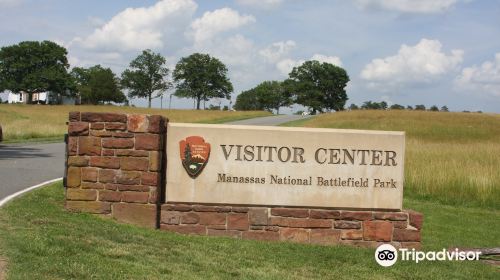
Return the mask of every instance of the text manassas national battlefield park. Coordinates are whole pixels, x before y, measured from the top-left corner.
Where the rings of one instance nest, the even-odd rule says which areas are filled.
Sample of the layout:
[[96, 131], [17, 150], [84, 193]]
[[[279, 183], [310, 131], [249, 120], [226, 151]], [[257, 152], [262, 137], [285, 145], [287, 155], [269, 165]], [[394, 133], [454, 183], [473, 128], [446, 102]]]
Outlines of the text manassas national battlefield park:
[[[291, 185], [313, 185], [313, 181], [319, 186], [362, 187], [396, 188], [396, 181], [392, 179], [388, 180], [383, 180], [374, 178], [371, 183], [369, 178], [342, 178], [338, 177], [334, 178], [317, 177], [313, 180], [312, 176], [305, 178], [295, 178], [288, 176], [269, 175], [269, 178], [261, 177], [235, 176], [224, 173], [217, 173], [217, 182], [236, 183], [276, 184]], [[241, 145], [220, 145], [223, 153], [226, 160], [242, 161], [271, 162], [278, 162], [305, 163], [306, 161], [304, 148], [296, 147], [288, 147]], [[314, 153], [314, 161], [319, 164], [367, 165], [382, 166], [397, 166], [397, 153], [394, 151], [372, 150], [343, 149], [335, 148], [317, 148]]]

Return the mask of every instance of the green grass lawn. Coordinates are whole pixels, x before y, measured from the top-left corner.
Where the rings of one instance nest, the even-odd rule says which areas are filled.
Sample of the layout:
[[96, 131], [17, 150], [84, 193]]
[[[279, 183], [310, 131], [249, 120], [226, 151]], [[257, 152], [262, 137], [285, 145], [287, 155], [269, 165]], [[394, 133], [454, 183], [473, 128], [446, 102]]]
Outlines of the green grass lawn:
[[[186, 236], [120, 224], [110, 220], [86, 214], [67, 213], [63, 208], [64, 198], [61, 182], [29, 193], [9, 203], [0, 210], [0, 253], [8, 262], [8, 279], [202, 279], [404, 279], [499, 279], [499, 269], [479, 262], [422, 262], [418, 264], [400, 261], [390, 268], [384, 268], [375, 263], [373, 256], [374, 250], [340, 246], [331, 247], [286, 243], [277, 243], [210, 237]], [[445, 206], [437, 203], [405, 200], [405, 208], [410, 208], [423, 212], [425, 216], [423, 234], [424, 250], [439, 249], [455, 246], [464, 247], [498, 247], [500, 239], [500, 212], [493, 210]]]

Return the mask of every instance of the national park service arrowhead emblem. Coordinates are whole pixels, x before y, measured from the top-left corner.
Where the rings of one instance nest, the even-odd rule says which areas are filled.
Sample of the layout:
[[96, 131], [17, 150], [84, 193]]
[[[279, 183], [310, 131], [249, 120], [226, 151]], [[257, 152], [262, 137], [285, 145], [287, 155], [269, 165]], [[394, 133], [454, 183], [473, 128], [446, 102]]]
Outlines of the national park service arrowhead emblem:
[[205, 142], [203, 138], [199, 136], [191, 136], [179, 142], [180, 148], [180, 155], [182, 163], [186, 171], [191, 178], [196, 178], [202, 171], [208, 161], [210, 154], [210, 144]]

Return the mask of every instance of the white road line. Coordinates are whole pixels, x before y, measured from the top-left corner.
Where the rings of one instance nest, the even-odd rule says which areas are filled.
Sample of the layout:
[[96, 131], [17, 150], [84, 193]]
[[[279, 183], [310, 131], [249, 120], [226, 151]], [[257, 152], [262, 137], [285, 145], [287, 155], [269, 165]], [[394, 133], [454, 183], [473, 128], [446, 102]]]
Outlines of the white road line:
[[60, 178], [58, 178], [47, 181], [44, 182], [27, 188], [10, 195], [6, 197], [0, 201], [0, 207], [1, 207], [8, 202], [13, 199], [27, 192], [31, 191], [35, 189], [54, 182], [64, 179], [62, 177]]

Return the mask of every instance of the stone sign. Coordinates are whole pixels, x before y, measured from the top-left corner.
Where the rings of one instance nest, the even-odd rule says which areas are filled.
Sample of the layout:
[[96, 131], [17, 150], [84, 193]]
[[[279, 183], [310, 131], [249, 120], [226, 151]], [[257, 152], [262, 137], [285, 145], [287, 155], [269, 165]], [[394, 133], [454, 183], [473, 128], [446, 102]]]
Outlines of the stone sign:
[[167, 168], [166, 203], [190, 203], [314, 207], [353, 209], [378, 209], [401, 210], [402, 206], [405, 137], [404, 132], [355, 130], [271, 127], [169, 123], [167, 131]]

